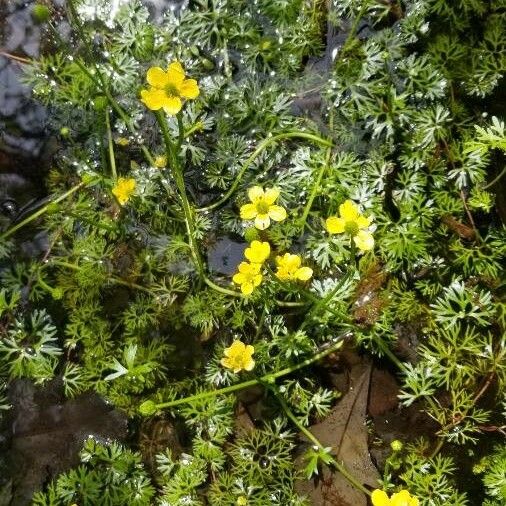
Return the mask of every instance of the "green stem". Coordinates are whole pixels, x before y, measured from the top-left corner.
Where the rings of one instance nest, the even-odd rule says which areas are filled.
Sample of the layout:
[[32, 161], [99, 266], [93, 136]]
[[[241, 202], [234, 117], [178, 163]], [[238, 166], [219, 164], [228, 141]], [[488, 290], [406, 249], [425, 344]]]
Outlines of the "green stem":
[[332, 299], [335, 295], [342, 287], [346, 281], [347, 281], [348, 277], [352, 275], [352, 271], [351, 271], [345, 275], [340, 283], [337, 283], [335, 287], [324, 297], [320, 299], [316, 297], [311, 295], [317, 302], [309, 312], [298, 330], [303, 330], [310, 320], [310, 317], [320, 310], [321, 307], [325, 306], [325, 310], [331, 312], [327, 305]]
[[372, 338], [380, 349], [397, 367], [401, 371], [405, 373], [407, 371], [406, 367], [392, 351], [386, 342], [382, 338], [378, 336], [373, 334]]
[[[277, 399], [287, 416], [306, 437], [317, 447], [321, 450], [325, 450], [325, 448], [317, 438], [305, 427], [300, 422], [290, 409], [285, 400], [276, 387], [271, 387], [270, 389], [275, 395]], [[331, 462], [336, 469], [357, 489], [367, 495], [370, 495], [370, 491], [366, 488], [352, 475], [349, 472], [344, 465], [329, 455], [332, 460]]]
[[340, 52], [341, 54], [345, 54], [346, 52], [352, 44], [355, 38], [357, 29], [361, 19], [362, 19], [365, 14], [367, 10], [367, 3], [364, 3], [361, 8], [358, 14], [354, 20], [352, 25], [348, 36]]
[[[95, 70], [94, 75], [86, 66], [82, 64], [79, 58], [75, 58], [74, 61], [79, 67], [95, 84], [104, 94], [107, 98], [111, 106], [123, 121], [131, 133], [135, 135], [137, 134], [136, 130], [130, 117], [122, 108], [111, 94], [106, 80], [100, 70], [94, 58], [74, 5], [73, 0], [69, 0], [67, 4], [68, 6], [78, 34], [83, 43], [89, 59]], [[148, 149], [142, 144], [141, 149], [144, 156], [150, 165], [154, 167], [154, 159]], [[62, 45], [69, 47], [69, 44], [63, 40], [56, 28], [50, 25], [54, 34]]]
[[255, 150], [244, 163], [229, 189], [220, 199], [213, 203], [201, 208], [196, 209], [197, 212], [205, 212], [216, 209], [225, 203], [233, 194], [239, 185], [242, 178], [249, 167], [260, 154], [270, 145], [281, 139], [298, 138], [306, 139], [328, 147], [332, 146], [331, 142], [314, 134], [300, 131], [296, 131], [294, 132], [286, 132], [275, 135], [262, 141]]
[[42, 278], [39, 273], [37, 280], [38, 284], [47, 292], [52, 295], [54, 293], [55, 289], [46, 283]]
[[504, 167], [500, 173], [490, 182], [482, 187], [483, 190], [485, 190], [495, 185], [506, 173], [506, 167]]
[[177, 113], [177, 119], [179, 132], [178, 139], [178, 148], [180, 149], [182, 145], [183, 141], [185, 137], [184, 125], [183, 124], [182, 112]]
[[84, 186], [83, 181], [70, 189], [66, 192], [60, 196], [51, 201], [20, 222], [16, 224], [4, 233], [0, 235], [0, 240], [6, 239], [23, 227], [36, 219], [42, 215], [47, 212], [50, 207], [64, 200], [70, 196]]
[[204, 275], [203, 279], [206, 284], [211, 288], [218, 292], [236, 297], [242, 298], [246, 297], [243, 294], [234, 290], [228, 289], [219, 285], [218, 285], [211, 280], [206, 276]]
[[197, 121], [193, 126], [186, 131], [185, 130], [184, 137], [186, 138], [196, 131], [202, 130], [203, 128], [203, 124], [201, 121]]
[[[161, 130], [166, 149], [167, 160], [172, 172], [173, 177], [180, 197], [183, 210], [190, 248], [200, 279], [205, 281], [206, 278], [203, 264], [196, 241], [196, 237], [193, 219], [193, 215], [186, 190], [181, 164], [170, 136], [165, 116], [162, 111], [157, 111], [155, 115]], [[182, 121], [179, 125], [180, 131], [180, 135], [184, 135], [181, 133]]]
[[277, 379], [290, 374], [298, 370], [306, 367], [336, 351], [342, 346], [342, 340], [351, 334], [347, 333], [336, 338], [337, 342], [325, 350], [320, 352], [298, 364], [281, 370], [274, 373], [270, 373], [265, 375], [260, 378], [247, 381], [219, 389], [205, 392], [169, 402], [156, 404], [157, 409], [167, 408], [185, 404], [204, 399], [227, 394], [257, 385], [268, 383], [273, 383]]
[[112, 177], [115, 181], [117, 178], [116, 163], [115, 158], [113, 142], [110, 121], [110, 115], [108, 107], [106, 107], [105, 115], [107, 132], [109, 158]]
[[[305, 232], [304, 231], [306, 222], [314, 201], [320, 189], [324, 174], [329, 166], [332, 154], [332, 146], [329, 146], [327, 149], [325, 160], [318, 174], [317, 179], [315, 183], [312, 188], [312, 190], [305, 207], [300, 222], [301, 233]], [[329, 128], [331, 132], [333, 129], [333, 109], [330, 110], [329, 117]]]

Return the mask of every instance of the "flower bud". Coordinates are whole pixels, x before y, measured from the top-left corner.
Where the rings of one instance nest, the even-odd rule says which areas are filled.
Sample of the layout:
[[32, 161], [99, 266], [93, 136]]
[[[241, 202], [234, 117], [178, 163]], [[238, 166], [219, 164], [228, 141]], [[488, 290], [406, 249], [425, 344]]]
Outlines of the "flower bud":
[[33, 19], [35, 23], [39, 24], [47, 22], [50, 16], [50, 12], [49, 7], [43, 4], [38, 3], [33, 6], [31, 13]]
[[259, 238], [259, 234], [256, 228], [252, 227], [245, 229], [245, 233], [244, 236], [246, 241], [249, 242], [253, 242], [251, 241], [256, 240]]
[[104, 111], [107, 105], [108, 101], [107, 97], [103, 95], [102, 95], [95, 97], [93, 101], [94, 109], [97, 111]]
[[401, 451], [403, 447], [403, 443], [401, 441], [397, 440], [393, 440], [390, 444], [392, 451], [397, 452]]
[[144, 416], [150, 416], [156, 413], [157, 409], [157, 406], [155, 402], [151, 400], [148, 400], [144, 402], [139, 406], [139, 413]]

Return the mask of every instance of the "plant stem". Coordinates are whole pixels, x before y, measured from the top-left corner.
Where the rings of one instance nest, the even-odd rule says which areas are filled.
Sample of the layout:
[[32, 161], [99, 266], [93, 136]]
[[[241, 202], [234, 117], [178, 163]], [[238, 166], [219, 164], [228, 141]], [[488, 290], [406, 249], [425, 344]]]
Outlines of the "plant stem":
[[6, 239], [23, 227], [36, 219], [42, 215], [47, 212], [50, 207], [64, 200], [70, 196], [84, 186], [83, 181], [73, 187], [63, 194], [48, 203], [20, 222], [16, 224], [5, 232], [0, 235], [0, 240]]
[[[285, 400], [279, 391], [279, 389], [274, 386], [269, 389], [271, 389], [287, 416], [306, 437], [317, 447], [321, 450], [326, 449], [315, 436], [305, 427], [300, 422], [290, 409]], [[353, 475], [351, 475], [344, 465], [331, 456], [329, 456], [332, 460], [333, 466], [349, 481], [351, 485], [365, 494], [370, 495], [369, 490], [362, 485]]]
[[[300, 222], [301, 234], [304, 234], [305, 225], [312, 206], [313, 202], [317, 195], [320, 188], [323, 177], [325, 173], [329, 166], [332, 154], [332, 144], [327, 149], [325, 160], [318, 174], [317, 179], [315, 183], [312, 188], [312, 190], [305, 207]], [[329, 130], [332, 131], [333, 129], [333, 109], [329, 113]]]
[[[89, 59], [95, 70], [95, 75], [82, 63], [78, 57], [73, 59], [76, 64], [95, 84], [103, 92], [111, 106], [123, 121], [131, 133], [135, 135], [137, 133], [130, 116], [126, 113], [115, 99], [110, 92], [107, 82], [100, 70], [96, 62], [79, 19], [73, 0], [69, 0], [67, 3], [79, 37], [83, 43]], [[142, 144], [141, 149], [144, 156], [150, 165], [154, 166], [154, 159], [148, 149]], [[68, 43], [64, 41], [59, 33], [53, 25], [49, 24], [53, 33], [62, 45], [69, 47]]]
[[250, 380], [223, 388], [204, 392], [177, 400], [156, 404], [158, 409], [173, 407], [208, 398], [227, 394], [257, 385], [268, 383], [273, 383], [277, 379], [290, 374], [298, 370], [306, 367], [336, 351], [342, 346], [342, 340], [352, 334], [348, 332], [339, 336], [334, 344], [325, 350], [320, 352], [298, 364], [281, 370], [274, 373], [267, 374], [257, 379]]
[[499, 174], [493, 180], [482, 187], [483, 190], [485, 190], [493, 186], [505, 175], [506, 175], [506, 167], [504, 167]]
[[[200, 279], [206, 281], [204, 267], [197, 244], [192, 211], [187, 194], [180, 160], [170, 136], [165, 116], [162, 111], [157, 111], [155, 115], [161, 130], [165, 145], [166, 151], [167, 161], [170, 167], [181, 201], [188, 237], [190, 248]], [[184, 133], [182, 130], [182, 121], [178, 122], [180, 138]], [[211, 283], [214, 284], [208, 280], [207, 284]], [[220, 287], [220, 291], [225, 290]]]
[[260, 154], [270, 145], [281, 139], [298, 138], [306, 139], [325, 146], [332, 146], [331, 142], [316, 135], [307, 132], [297, 131], [286, 132], [275, 135], [262, 141], [255, 150], [244, 163], [229, 189], [222, 197], [215, 202], [204, 207], [196, 209], [197, 212], [205, 212], [216, 209], [225, 203], [233, 194], [239, 185], [242, 178], [249, 167]]
[[116, 163], [115, 158], [113, 142], [110, 121], [110, 115], [108, 107], [106, 107], [105, 115], [107, 132], [109, 158], [112, 177], [115, 181], [117, 178]]

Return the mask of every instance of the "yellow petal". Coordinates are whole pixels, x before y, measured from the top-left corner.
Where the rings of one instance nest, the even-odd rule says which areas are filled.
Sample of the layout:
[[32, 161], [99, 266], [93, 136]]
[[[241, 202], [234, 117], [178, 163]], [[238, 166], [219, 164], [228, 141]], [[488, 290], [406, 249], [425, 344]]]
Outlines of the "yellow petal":
[[185, 79], [185, 73], [183, 68], [180, 62], [176, 61], [169, 64], [167, 71], [167, 84], [170, 84], [179, 88], [182, 84]]
[[232, 364], [230, 359], [226, 358], [222, 358], [220, 361], [221, 365], [222, 365], [227, 368], [232, 368]]
[[233, 277], [233, 282], [240, 285], [246, 281], [246, 278], [244, 274], [242, 273], [236, 273]]
[[374, 240], [373, 235], [369, 232], [365, 230], [360, 230], [357, 235], [353, 237], [353, 239], [357, 247], [362, 251], [368, 251], [374, 248]]
[[147, 72], [147, 82], [152, 86], [163, 90], [168, 83], [168, 79], [167, 75], [163, 69], [159, 67], [151, 67]]
[[326, 219], [326, 228], [329, 233], [333, 234], [337, 234], [344, 233], [345, 227], [345, 221], [344, 219], [333, 216]]
[[308, 267], [302, 267], [297, 270], [295, 274], [296, 278], [302, 281], [306, 281], [310, 279], [313, 273], [312, 269]]
[[387, 494], [382, 490], [377, 489], [372, 492], [371, 496], [372, 504], [374, 506], [390, 506], [390, 501]]
[[245, 353], [249, 355], [250, 357], [254, 352], [254, 347], [251, 345], [247, 345], [245, 348]]
[[264, 230], [269, 227], [270, 223], [270, 219], [268, 214], [258, 214], [255, 219], [255, 227], [260, 230]]
[[294, 271], [299, 268], [302, 262], [301, 257], [298, 255], [286, 253], [284, 258], [285, 258], [287, 268], [293, 271]]
[[277, 278], [283, 281], [289, 280], [290, 278], [286, 271], [285, 271], [278, 269], [278, 270], [275, 274]]
[[248, 189], [248, 196], [250, 200], [252, 203], [256, 203], [256, 202], [264, 197], [264, 193], [263, 189], [259, 186], [255, 186]]
[[182, 106], [182, 102], [180, 98], [178, 97], [168, 97], [166, 94], [165, 97], [163, 104], [163, 108], [168, 115], [175, 115], [181, 110]]
[[251, 264], [250, 264], [247, 262], [241, 262], [238, 267], [239, 272], [242, 273], [246, 274], [250, 273], [251, 269]]
[[251, 203], [250, 204], [246, 204], [240, 207], [240, 217], [245, 220], [247, 220], [254, 219], [258, 213], [257, 212], [256, 205]]
[[356, 221], [359, 215], [359, 210], [356, 204], [352, 200], [348, 200], [339, 206], [340, 217], [347, 221]]
[[265, 201], [268, 205], [272, 205], [276, 201], [279, 196], [280, 193], [279, 189], [275, 188], [270, 188], [265, 190]]
[[406, 490], [402, 490], [399, 492], [393, 494], [390, 500], [390, 506], [418, 506], [418, 499], [411, 497], [410, 493]]
[[254, 366], [255, 366], [255, 362], [253, 359], [249, 359], [244, 365], [244, 370], [249, 371], [253, 370]]
[[364, 229], [369, 227], [372, 221], [372, 218], [370, 217], [366, 217], [362, 215], [361, 215], [357, 218], [356, 222], [358, 226], [360, 229]]
[[287, 214], [285, 209], [283, 207], [275, 205], [271, 205], [269, 208], [268, 214], [271, 219], [275, 221], [282, 221], [286, 218]]
[[230, 350], [231, 354], [239, 354], [243, 353], [246, 347], [244, 343], [242, 341], [238, 340], [234, 340], [232, 344], [228, 349]]
[[246, 249], [244, 253], [246, 258], [253, 263], [262, 263], [269, 257], [270, 253], [270, 246], [268, 242], [263, 242], [255, 240], [251, 243], [250, 247]]
[[254, 288], [253, 283], [249, 282], [247, 283], [243, 283], [241, 286], [241, 292], [245, 295], [250, 295], [253, 291]]
[[253, 286], [256, 287], [260, 285], [262, 280], [262, 275], [260, 274], [258, 274], [254, 276], [253, 281]]
[[160, 109], [166, 102], [167, 97], [164, 91], [156, 88], [152, 88], [149, 90], [141, 89], [141, 101], [145, 104], [148, 109], [156, 111]]
[[184, 97], [190, 99], [195, 99], [199, 94], [199, 88], [196, 80], [192, 79], [187, 79], [180, 85], [180, 94]]

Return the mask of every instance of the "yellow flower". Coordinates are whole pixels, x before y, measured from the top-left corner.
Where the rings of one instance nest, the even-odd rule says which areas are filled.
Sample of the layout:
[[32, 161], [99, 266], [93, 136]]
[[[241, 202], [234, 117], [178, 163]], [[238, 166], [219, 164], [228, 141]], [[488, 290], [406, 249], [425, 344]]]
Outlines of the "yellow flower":
[[157, 156], [154, 160], [154, 166], [158, 168], [165, 168], [167, 163], [167, 159], [166, 156], [160, 155], [161, 156]]
[[394, 494], [389, 498], [387, 494], [381, 490], [377, 489], [372, 492], [371, 498], [373, 506], [419, 506], [419, 501], [416, 497], [412, 497], [407, 490], [402, 490], [399, 492]]
[[117, 181], [115, 185], [112, 190], [113, 195], [115, 196], [120, 204], [123, 205], [127, 202], [134, 192], [136, 185], [135, 179], [129, 178], [122, 178], [120, 177]]
[[117, 144], [123, 147], [127, 146], [130, 144], [130, 140], [128, 138], [122, 137], [120, 137], [115, 140], [116, 144]]
[[245, 496], [241, 496], [237, 498], [236, 505], [239, 506], [247, 506], [248, 502], [246, 497]]
[[328, 232], [332, 234], [337, 234], [346, 233], [352, 237], [357, 247], [363, 251], [371, 250], [374, 246], [374, 239], [371, 232], [367, 230], [373, 220], [360, 214], [358, 206], [349, 199], [339, 206], [340, 217], [332, 216], [326, 219], [326, 227]]
[[308, 267], [301, 267], [301, 256], [287, 253], [285, 255], [276, 257], [277, 268], [276, 275], [279, 279], [289, 281], [295, 280], [306, 281], [310, 279], [313, 273], [312, 269]]
[[270, 244], [267, 242], [262, 242], [257, 240], [251, 241], [250, 248], [246, 248], [244, 253], [246, 258], [252, 263], [263, 264], [270, 255]]
[[225, 349], [224, 352], [225, 357], [221, 359], [221, 364], [225, 367], [233, 370], [234, 373], [238, 373], [242, 370], [250, 371], [255, 367], [255, 362], [252, 357], [254, 351], [254, 347], [250, 345], [246, 345], [240, 340], [234, 341], [230, 347]]
[[261, 265], [262, 264], [256, 263], [241, 262], [238, 267], [239, 272], [234, 275], [233, 278], [234, 283], [241, 285], [241, 292], [246, 295], [250, 295], [253, 291], [255, 287], [259, 286], [262, 280], [262, 274], [260, 273]]
[[243, 220], [255, 220], [255, 227], [261, 231], [269, 227], [271, 219], [275, 221], [283, 221], [287, 215], [286, 210], [282, 207], [274, 204], [280, 194], [279, 189], [271, 188], [264, 190], [258, 186], [248, 189], [248, 196], [251, 203], [243, 205], [240, 209], [240, 215]]
[[169, 64], [166, 73], [161, 67], [151, 67], [147, 72], [147, 78], [150, 88], [141, 90], [141, 101], [151, 110], [156, 111], [163, 108], [166, 113], [170, 115], [176, 115], [181, 109], [183, 104], [182, 99], [195, 99], [199, 94], [199, 88], [196, 80], [192, 79], [186, 79], [184, 70], [180, 62], [176, 61]]

